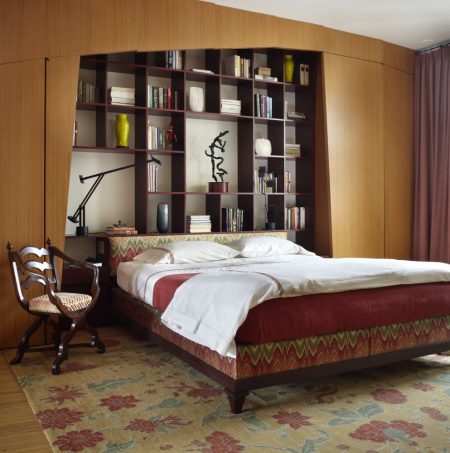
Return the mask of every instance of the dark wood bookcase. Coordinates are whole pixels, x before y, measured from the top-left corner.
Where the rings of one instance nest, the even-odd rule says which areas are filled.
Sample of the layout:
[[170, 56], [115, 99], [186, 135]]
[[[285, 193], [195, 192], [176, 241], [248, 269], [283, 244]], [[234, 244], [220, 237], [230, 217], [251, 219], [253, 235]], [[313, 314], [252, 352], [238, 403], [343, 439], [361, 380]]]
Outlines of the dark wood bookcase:
[[[171, 190], [148, 192], [148, 170], [146, 165], [135, 166], [135, 225], [140, 234], [150, 233], [149, 218], [155, 213], [159, 195], [163, 195], [170, 198], [171, 233], [182, 233], [186, 231], [187, 197], [204, 197], [205, 213], [211, 216], [213, 232], [222, 232], [222, 209], [225, 197], [235, 195], [236, 207], [244, 210], [244, 230], [249, 231], [264, 228], [257, 220], [258, 211], [267, 204], [275, 207], [277, 230], [285, 230], [285, 207], [306, 206], [306, 228], [293, 230], [294, 241], [314, 251], [314, 195], [315, 189], [314, 172], [315, 164], [314, 139], [317, 66], [318, 53], [266, 48], [262, 49], [211, 49], [182, 51], [182, 69], [165, 68], [165, 52], [135, 52], [81, 57], [80, 68], [95, 73], [96, 97], [94, 102], [77, 102], [77, 111], [87, 110], [96, 113], [91, 117], [95, 122], [95, 138], [91, 143], [73, 147], [73, 152], [125, 153], [134, 155], [135, 163], [144, 163], [149, 155], [160, 156], [170, 159], [172, 180], [164, 185]], [[190, 192], [186, 190], [186, 142], [190, 132], [186, 124], [189, 119], [235, 122], [237, 133], [237, 191], [232, 193]], [[171, 149], [150, 149], [147, 140], [147, 128], [152, 119], [163, 119], [174, 124], [178, 139]], [[127, 149], [117, 149], [109, 137], [113, 116], [118, 113], [130, 114], [134, 118], [132, 126], [133, 146]], [[108, 87], [117, 85], [110, 78], [113, 73], [126, 74], [135, 89], [135, 106], [113, 105], [108, 102]], [[166, 87], [178, 92], [178, 108], [149, 108], [148, 87], [152, 78], [162, 79]], [[264, 194], [255, 193], [255, 171], [261, 165], [279, 177], [276, 193]], [[234, 54], [250, 60], [250, 78], [230, 76], [224, 73], [224, 58]], [[221, 94], [224, 87], [232, 87], [241, 103], [241, 115], [223, 114], [220, 109]], [[205, 107], [204, 112], [191, 112], [188, 106], [188, 87], [199, 83], [204, 87]], [[256, 156], [254, 148], [257, 128], [263, 128], [272, 144], [272, 154], [267, 157]], [[255, 93], [263, 94], [272, 97], [272, 118], [256, 116]], [[293, 83], [284, 82], [284, 54], [293, 54], [295, 63]], [[268, 66], [278, 81], [257, 80], [253, 77], [257, 66]], [[286, 142], [301, 144], [301, 157], [285, 157]], [[309, 64], [309, 86], [299, 84], [299, 63]], [[284, 191], [284, 173], [287, 169], [296, 176], [290, 194]], [[286, 119], [286, 101], [290, 106], [289, 110], [305, 113], [306, 119]], [[194, 72], [191, 68], [206, 69], [213, 73]]]

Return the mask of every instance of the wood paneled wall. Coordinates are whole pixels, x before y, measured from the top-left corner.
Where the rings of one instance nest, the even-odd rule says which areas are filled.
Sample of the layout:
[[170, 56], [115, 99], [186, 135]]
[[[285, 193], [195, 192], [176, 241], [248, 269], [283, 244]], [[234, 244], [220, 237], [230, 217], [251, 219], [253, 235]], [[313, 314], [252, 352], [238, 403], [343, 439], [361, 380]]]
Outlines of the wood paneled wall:
[[[30, 242], [43, 244], [46, 234], [62, 245], [69, 173], [76, 82], [80, 55], [140, 50], [144, 51], [174, 49], [205, 48], [272, 47], [324, 51], [323, 122], [318, 124], [317, 142], [321, 155], [330, 157], [330, 167], [323, 166], [318, 176], [328, 190], [321, 200], [331, 205], [322, 211], [325, 224], [320, 227], [324, 248], [337, 255], [383, 256], [385, 246], [387, 255], [408, 254], [406, 240], [400, 248], [394, 247], [400, 237], [406, 238], [408, 225], [409, 189], [398, 184], [410, 170], [403, 165], [410, 157], [410, 123], [404, 129], [396, 128], [394, 121], [398, 114], [407, 123], [411, 115], [411, 100], [403, 83], [410, 87], [414, 56], [412, 51], [377, 40], [305, 23], [223, 7], [194, 0], [23, 0], [0, 0], [0, 75], [1, 79], [0, 114], [2, 181], [1, 249], [8, 238], [20, 245]], [[4, 252], [0, 252], [0, 347], [15, 344], [27, 321], [14, 300]], [[380, 120], [383, 111], [394, 119], [392, 123]], [[399, 205], [405, 208], [402, 218], [396, 213]], [[385, 218], [389, 219], [386, 225], [386, 237], [390, 242], [384, 243]], [[390, 201], [384, 202], [385, 187]], [[46, 114], [43, 108], [46, 87]], [[385, 147], [393, 154], [386, 157]]]
[[[9, 267], [6, 246], [7, 241], [11, 241], [17, 250], [28, 244], [44, 245], [44, 104], [45, 82], [45, 60], [34, 61], [0, 65], [0, 166], [1, 170], [0, 189], [0, 346], [15, 346], [30, 322], [30, 316], [21, 308], [16, 300]], [[34, 339], [39, 340], [39, 334]]]
[[[52, 239], [54, 245], [64, 248], [64, 239], [70, 172], [73, 126], [75, 118], [76, 94], [79, 68], [79, 57], [63, 57], [59, 58], [53, 58], [46, 61], [46, 128], [45, 133], [46, 141], [45, 178], [46, 182], [45, 189], [45, 237]], [[64, 118], [64, 122], [60, 122], [60, 118]], [[66, 210], [60, 209], [65, 206]]]
[[384, 97], [383, 108], [384, 132], [383, 137], [384, 141], [383, 146], [385, 161], [385, 257], [401, 259], [412, 259], [413, 200], [413, 81], [413, 76], [387, 66], [383, 66], [383, 91]]
[[332, 253], [334, 257], [348, 256], [384, 257], [384, 161], [383, 138], [383, 98], [380, 94], [383, 89], [383, 72], [381, 64], [347, 57], [325, 54], [324, 59], [325, 111], [327, 134], [331, 217]]

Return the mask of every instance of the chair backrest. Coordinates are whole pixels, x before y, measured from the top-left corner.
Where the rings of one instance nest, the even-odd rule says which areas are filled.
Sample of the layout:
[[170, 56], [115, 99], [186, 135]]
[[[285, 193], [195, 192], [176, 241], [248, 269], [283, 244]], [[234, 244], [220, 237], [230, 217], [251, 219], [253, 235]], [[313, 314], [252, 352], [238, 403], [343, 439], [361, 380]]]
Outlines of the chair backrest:
[[38, 248], [30, 246], [26, 246], [19, 251], [15, 251], [12, 244], [9, 241], [7, 247], [10, 267], [17, 297], [20, 303], [25, 307], [28, 305], [28, 301], [24, 294], [24, 290], [28, 289], [34, 284], [39, 284], [44, 286], [51, 285], [51, 288], [59, 288], [59, 283], [53, 257], [47, 248]]

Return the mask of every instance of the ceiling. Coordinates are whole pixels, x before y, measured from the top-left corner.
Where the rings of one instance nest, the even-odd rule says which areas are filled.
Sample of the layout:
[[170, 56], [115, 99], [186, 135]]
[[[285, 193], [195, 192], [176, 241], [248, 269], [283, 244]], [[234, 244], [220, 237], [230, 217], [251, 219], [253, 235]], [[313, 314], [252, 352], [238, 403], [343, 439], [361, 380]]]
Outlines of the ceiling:
[[220, 5], [277, 16], [290, 19], [322, 25], [331, 28], [379, 39], [416, 50], [425, 48], [450, 40], [450, 0], [275, 0], [201, 0]]

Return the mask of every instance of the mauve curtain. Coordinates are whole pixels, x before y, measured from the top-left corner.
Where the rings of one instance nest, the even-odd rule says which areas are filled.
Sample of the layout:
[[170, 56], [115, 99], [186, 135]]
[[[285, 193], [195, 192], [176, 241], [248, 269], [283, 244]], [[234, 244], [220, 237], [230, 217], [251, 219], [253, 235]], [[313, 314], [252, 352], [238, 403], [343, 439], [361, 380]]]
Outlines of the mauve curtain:
[[450, 97], [450, 47], [446, 47], [416, 56], [415, 71], [414, 104], [414, 142], [415, 164], [415, 189], [413, 250], [414, 258], [420, 260], [442, 261], [450, 263], [450, 109], [449, 105]]

